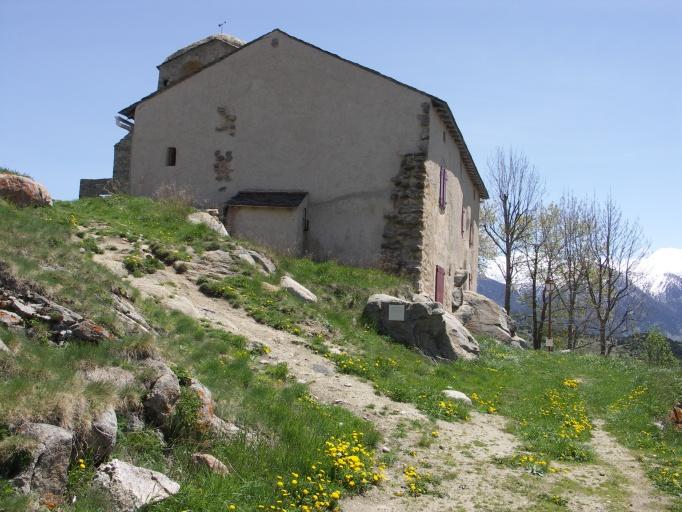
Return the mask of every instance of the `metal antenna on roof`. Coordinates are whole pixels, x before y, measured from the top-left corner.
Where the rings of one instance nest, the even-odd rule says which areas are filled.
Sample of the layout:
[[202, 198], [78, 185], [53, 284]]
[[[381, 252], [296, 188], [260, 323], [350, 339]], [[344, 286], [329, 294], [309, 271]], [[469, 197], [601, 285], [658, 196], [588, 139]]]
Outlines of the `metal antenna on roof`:
[[223, 33], [223, 27], [227, 22], [227, 20], [226, 20], [221, 23], [218, 24], [219, 29], [221, 34]]

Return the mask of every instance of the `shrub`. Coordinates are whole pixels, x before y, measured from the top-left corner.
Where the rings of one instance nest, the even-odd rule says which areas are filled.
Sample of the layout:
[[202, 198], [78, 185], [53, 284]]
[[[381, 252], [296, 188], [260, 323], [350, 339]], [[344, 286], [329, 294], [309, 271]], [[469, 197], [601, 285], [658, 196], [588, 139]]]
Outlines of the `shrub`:
[[672, 365], [676, 361], [666, 337], [657, 328], [648, 333], [643, 342], [643, 355], [648, 363], [656, 365]]

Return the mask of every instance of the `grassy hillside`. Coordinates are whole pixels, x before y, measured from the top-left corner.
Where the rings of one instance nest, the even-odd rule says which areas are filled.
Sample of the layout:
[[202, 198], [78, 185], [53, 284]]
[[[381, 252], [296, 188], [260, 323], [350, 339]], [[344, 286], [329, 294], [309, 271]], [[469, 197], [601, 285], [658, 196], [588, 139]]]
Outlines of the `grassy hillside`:
[[[118, 333], [120, 342], [96, 345], [69, 344], [65, 349], [50, 346], [40, 340], [0, 328], [0, 337], [18, 353], [13, 358], [0, 354], [0, 462], [19, 452], [21, 440], [2, 427], [23, 418], [80, 428], [109, 402], [121, 409], [138, 407], [142, 398], [139, 384], [118, 393], [80, 380], [77, 370], [94, 365], [132, 366], [142, 353], [158, 352], [176, 365], [176, 373], [195, 375], [215, 393], [221, 415], [257, 433], [256, 444], [243, 437], [220, 442], [181, 431], [165, 444], [149, 429], [132, 433], [121, 423], [115, 456], [163, 472], [182, 484], [181, 492], [152, 510], [254, 510], [259, 506], [283, 508], [281, 487], [295, 492], [294, 480], [322, 482], [331, 509], [338, 495], [357, 492], [359, 487], [333, 477], [336, 460], [325, 452], [325, 443], [359, 439], [368, 472], [379, 471], [372, 449], [380, 439], [371, 424], [338, 407], [318, 404], [302, 385], [287, 377], [286, 366], [264, 368], [258, 364], [259, 352], [242, 338], [215, 329], [129, 293], [160, 336], [124, 336], [111, 309], [111, 288], [129, 286], [91, 260], [92, 253], [104, 251], [95, 237], [106, 234], [155, 245], [159, 260], [183, 259], [191, 251], [233, 247], [236, 242], [221, 240], [210, 230], [183, 221], [189, 210], [183, 204], [136, 198], [116, 197], [57, 203], [53, 208], [20, 210], [0, 201], [0, 261], [10, 264], [15, 274], [43, 286], [49, 294]], [[201, 280], [201, 291], [245, 309], [257, 321], [304, 337], [311, 349], [326, 355], [340, 371], [371, 381], [378, 392], [398, 401], [412, 403], [431, 417], [465, 422], [471, 410], [441, 394], [446, 387], [463, 391], [474, 399], [476, 410], [509, 418], [509, 429], [523, 441], [523, 452], [498, 462], [540, 475], [551, 472], [555, 461], [579, 464], [595, 457], [589, 443], [595, 420], [604, 420], [606, 429], [640, 456], [653, 483], [682, 503], [682, 434], [661, 422], [682, 394], [681, 367], [655, 367], [636, 360], [512, 350], [482, 339], [482, 357], [474, 362], [433, 362], [376, 334], [359, 316], [369, 294], [378, 291], [398, 293], [409, 289], [401, 279], [381, 272], [307, 260], [281, 258], [276, 275], [264, 276], [246, 265], [239, 274], [219, 281]], [[85, 467], [72, 467], [70, 494], [78, 497], [74, 504], [61, 504], [61, 510], [97, 510], [107, 507], [87, 486], [92, 467], [86, 460]], [[276, 284], [284, 271], [318, 294], [319, 303], [302, 305], [283, 291], [268, 290], [262, 283]], [[193, 470], [188, 457], [196, 450], [209, 452], [232, 465], [232, 474], [225, 478]], [[0, 478], [0, 510], [23, 510], [27, 503]], [[331, 344], [345, 348], [343, 352], [329, 350]]]

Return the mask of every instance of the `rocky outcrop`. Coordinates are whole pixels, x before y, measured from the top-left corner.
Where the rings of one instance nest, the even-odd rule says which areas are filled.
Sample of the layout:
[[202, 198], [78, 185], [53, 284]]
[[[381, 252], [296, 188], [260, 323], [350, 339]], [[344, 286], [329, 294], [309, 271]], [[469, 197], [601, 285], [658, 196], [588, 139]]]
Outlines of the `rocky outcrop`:
[[59, 495], [63, 493], [66, 487], [68, 479], [68, 470], [74, 445], [74, 437], [72, 432], [53, 425], [38, 423], [28, 423], [18, 428], [15, 433], [35, 441], [29, 455], [29, 461], [17, 476], [12, 479], [13, 486], [20, 492], [25, 494], [32, 492], [42, 495], [47, 494]]
[[293, 295], [298, 298], [305, 302], [309, 302], [313, 303], [319, 301], [316, 295], [299, 283], [289, 276], [286, 275], [281, 278], [280, 287], [286, 290]]
[[210, 454], [198, 453], [194, 453], [191, 458], [194, 465], [199, 468], [203, 468], [213, 473], [224, 476], [229, 474], [229, 470], [225, 464]]
[[465, 327], [453, 316], [446, 313], [440, 304], [423, 297], [417, 297], [412, 301], [381, 294], [370, 296], [362, 315], [378, 328], [379, 332], [407, 346], [415, 348], [430, 357], [452, 360], [457, 359], [475, 359], [479, 353], [478, 344]]
[[[55, 344], [60, 345], [73, 338], [97, 343], [114, 339], [113, 335], [105, 328], [83, 317], [66, 307], [59, 304], [43, 295], [41, 289], [29, 283], [21, 282], [13, 277], [9, 270], [8, 266], [0, 261], [0, 324], [10, 327], [27, 327], [37, 321], [46, 327], [49, 333], [49, 340]], [[29, 328], [26, 333], [32, 334]]]
[[468, 329], [475, 334], [490, 337], [505, 344], [517, 347], [526, 347], [526, 341], [515, 335], [515, 325], [512, 320], [500, 306], [492, 300], [480, 294], [470, 291], [463, 291], [463, 303], [454, 314], [464, 325]]
[[46, 188], [32, 179], [24, 176], [4, 173], [0, 173], [0, 197], [19, 206], [36, 206], [41, 207], [48, 206], [52, 206], [52, 199]]
[[206, 212], [199, 211], [192, 213], [187, 216], [187, 221], [193, 224], [201, 224], [205, 225], [210, 229], [221, 235], [226, 237], [229, 236], [227, 231], [224, 225], [216, 218], [210, 214]]
[[117, 459], [101, 466], [98, 470], [93, 481], [94, 487], [100, 490], [111, 499], [118, 512], [133, 512], [146, 505], [158, 502], [175, 494], [180, 490], [180, 485], [161, 473], [148, 469], [135, 466]]

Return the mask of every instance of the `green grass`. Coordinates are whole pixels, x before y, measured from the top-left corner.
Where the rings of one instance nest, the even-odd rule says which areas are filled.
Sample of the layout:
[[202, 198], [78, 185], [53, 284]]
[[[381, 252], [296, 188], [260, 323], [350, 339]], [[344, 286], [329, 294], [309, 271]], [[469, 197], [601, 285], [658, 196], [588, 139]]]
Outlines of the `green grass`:
[[[451, 387], [469, 394], [480, 412], [504, 415], [526, 450], [539, 460], [587, 461], [595, 456], [589, 446], [591, 421], [600, 417], [621, 443], [639, 452], [654, 483], [673, 496], [682, 496], [679, 478], [674, 476], [682, 465], [681, 435], [665, 425], [662, 430], [653, 423], [664, 419], [672, 404], [682, 395], [682, 373], [678, 367], [656, 367], [631, 359], [513, 350], [481, 339], [482, 355], [476, 362], [434, 362], [379, 335], [360, 318], [367, 297], [374, 292], [397, 294], [410, 291], [403, 280], [376, 270], [352, 268], [329, 262], [282, 258], [276, 276], [264, 276], [243, 264], [236, 275], [220, 281], [201, 281], [204, 293], [225, 298], [263, 323], [306, 337], [311, 347], [333, 360], [339, 369], [372, 382], [378, 393], [415, 405], [433, 418], [464, 421], [471, 411], [445, 398], [440, 391]], [[313, 463], [324, 463], [325, 441], [363, 431], [365, 445], [374, 446], [378, 436], [370, 425], [340, 408], [321, 405], [311, 399], [304, 386], [292, 382], [284, 365], [260, 371], [257, 364], [258, 350], [247, 350], [244, 339], [211, 329], [180, 314], [167, 312], [152, 302], [135, 299], [161, 336], [156, 339], [130, 337], [118, 343], [95, 346], [73, 344], [61, 350], [2, 330], [0, 337], [21, 352], [14, 362], [0, 357], [0, 425], [12, 418], [65, 415], [65, 403], [48, 392], [59, 388], [88, 410], [125, 399], [134, 405], [135, 397], [116, 396], [106, 389], [80, 385], [73, 376], [81, 363], [132, 365], [137, 355], [157, 351], [176, 364], [176, 370], [197, 377], [213, 391], [220, 415], [257, 433], [256, 443], [241, 437], [221, 442], [181, 435], [165, 446], [152, 431], [126, 432], [122, 423], [115, 456], [167, 473], [182, 484], [182, 492], [153, 510], [223, 510], [231, 503], [247, 510], [277, 500], [277, 475], [289, 478], [292, 472], [311, 475]], [[110, 289], [126, 284], [91, 261], [98, 235], [123, 235], [135, 244], [153, 244], [159, 259], [183, 259], [190, 246], [196, 251], [233, 247], [235, 242], [220, 241], [212, 231], [183, 221], [188, 210], [182, 204], [118, 196], [58, 204], [51, 209], [19, 210], [0, 201], [3, 230], [0, 234], [0, 261], [9, 262], [20, 276], [33, 280], [78, 311], [121, 334], [111, 311]], [[319, 295], [318, 304], [304, 304], [282, 291], [268, 291], [262, 284], [276, 284], [284, 271]], [[226, 479], [198, 472], [189, 463], [193, 451], [206, 451], [229, 463], [234, 472]], [[71, 510], [96, 510], [103, 499], [79, 484], [76, 472], [73, 487], [83, 494]], [[0, 507], [19, 511], [26, 505], [0, 482]], [[344, 355], [328, 352], [329, 340], [345, 348]], [[38, 406], [33, 410], [27, 405], [33, 397]], [[563, 384], [568, 379], [577, 379], [576, 386]], [[342, 481], [332, 487], [342, 489]]]
[[[183, 222], [187, 210], [179, 205], [116, 197], [105, 200], [59, 203], [52, 209], [18, 209], [0, 201], [0, 214], [4, 228], [0, 235], [0, 260], [9, 264], [15, 273], [44, 287], [53, 296], [118, 333], [120, 340], [96, 345], [72, 343], [61, 349], [2, 329], [0, 336], [18, 355], [10, 357], [0, 353], [0, 426], [23, 420], [46, 421], [76, 428], [87, 424], [93, 412], [112, 402], [119, 406], [119, 433], [115, 457], [165, 472], [182, 484], [182, 492], [150, 510], [225, 510], [230, 503], [248, 511], [282, 498], [276, 476], [295, 473], [315, 479], [322, 469], [331, 476], [335, 466], [324, 451], [327, 441], [360, 436], [362, 445], [372, 448], [379, 437], [371, 425], [339, 407], [322, 405], [312, 400], [305, 387], [290, 380], [284, 365], [263, 372], [257, 368], [258, 350], [248, 351], [245, 339], [207, 327], [179, 313], [170, 313], [151, 301], [135, 300], [159, 334], [158, 338], [123, 336], [111, 312], [110, 289], [126, 288], [125, 283], [92, 261], [93, 246], [81, 254], [82, 237], [74, 236], [85, 227], [95, 235], [123, 233], [130, 238], [173, 248], [184, 259], [180, 251], [188, 245], [199, 251], [223, 246], [210, 230]], [[119, 394], [104, 386], [85, 383], [77, 377], [77, 369], [98, 365], [120, 365], [133, 369], [137, 358], [157, 351], [174, 364], [177, 375], [197, 377], [212, 390], [220, 416], [245, 427], [254, 437], [242, 435], [225, 441], [192, 434], [187, 428], [197, 404], [187, 395], [178, 412], [177, 429], [164, 444], [152, 429], [135, 432], [126, 431], [125, 411], [138, 409], [144, 392], [140, 387]], [[89, 464], [83, 469], [77, 464], [70, 471], [70, 492], [78, 495], [75, 505], [63, 504], [63, 510], [107, 510], [105, 497], [93, 492], [87, 484]], [[224, 478], [196, 470], [190, 462], [191, 454], [198, 451], [211, 453], [228, 464], [232, 474]], [[28, 500], [15, 495], [0, 476], [0, 510], [25, 510]], [[356, 493], [340, 478], [331, 478], [324, 492]], [[0, 443], [10, 453], [19, 441], [0, 428]]]
[[[468, 410], [459, 403], [448, 400], [440, 393], [449, 387], [469, 394], [479, 412], [501, 414], [510, 419], [509, 429], [523, 441], [522, 449], [545, 461], [587, 462], [595, 458], [590, 445], [592, 422], [595, 418], [605, 419], [608, 430], [627, 446], [640, 451], [654, 481], [662, 490], [682, 497], [682, 479], [673, 475], [682, 473], [682, 445], [679, 434], [668, 425], [661, 430], [654, 422], [663, 421], [682, 392], [682, 375], [679, 364], [658, 367], [630, 358], [604, 358], [599, 356], [525, 351], [507, 348], [489, 340], [481, 339], [482, 355], [476, 362], [434, 362], [379, 335], [360, 318], [367, 296], [378, 291], [391, 294], [408, 291], [406, 285], [399, 278], [374, 270], [351, 268], [331, 262], [319, 263], [304, 259], [282, 259], [279, 272], [287, 272], [318, 295], [318, 304], [303, 304], [281, 292], [267, 292], [259, 282], [277, 283], [279, 275], [267, 278], [245, 268], [243, 275], [205, 284], [205, 293], [225, 297], [235, 306], [242, 307], [257, 320], [277, 328], [305, 334], [310, 322], [326, 326], [331, 334], [308, 336], [311, 348], [318, 350], [334, 361], [340, 371], [356, 375], [373, 382], [376, 390], [395, 400], [412, 403], [433, 418], [459, 421], [467, 418]], [[323, 342], [325, 337], [346, 349], [344, 354], [330, 354]], [[645, 390], [629, 398], [632, 390]]]

